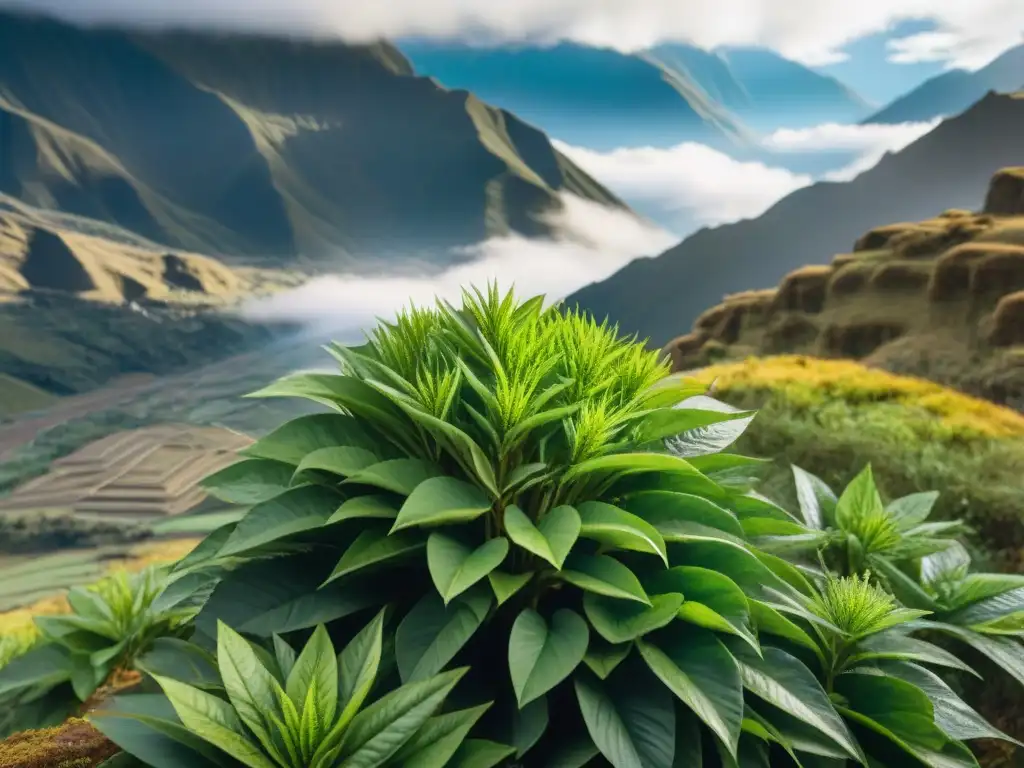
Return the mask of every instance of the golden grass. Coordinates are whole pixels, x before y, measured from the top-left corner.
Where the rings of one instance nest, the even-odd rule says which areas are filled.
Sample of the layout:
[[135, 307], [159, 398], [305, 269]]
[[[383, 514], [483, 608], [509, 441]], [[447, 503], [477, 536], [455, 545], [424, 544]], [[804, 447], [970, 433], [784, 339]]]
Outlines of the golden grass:
[[[111, 561], [108, 571], [112, 572], [122, 568], [131, 571], [138, 571], [150, 565], [177, 561], [190, 552], [202, 539], [190, 538], [151, 542], [134, 548], [130, 557]], [[11, 635], [27, 637], [35, 636], [34, 616], [63, 614], [70, 609], [63, 594], [57, 594], [43, 599], [31, 605], [0, 614], [0, 637]]]
[[938, 419], [941, 425], [956, 435], [966, 437], [1003, 438], [1024, 436], [1024, 415], [981, 399], [968, 396], [926, 380], [892, 374], [845, 360], [828, 360], [790, 355], [767, 358], [752, 358], [739, 362], [721, 364], [702, 369], [696, 376], [706, 382], [716, 381], [716, 388], [723, 393], [738, 390], [769, 390], [780, 394], [795, 405], [811, 406], [830, 400], [840, 400], [849, 403], [882, 402], [905, 405], [925, 410]]

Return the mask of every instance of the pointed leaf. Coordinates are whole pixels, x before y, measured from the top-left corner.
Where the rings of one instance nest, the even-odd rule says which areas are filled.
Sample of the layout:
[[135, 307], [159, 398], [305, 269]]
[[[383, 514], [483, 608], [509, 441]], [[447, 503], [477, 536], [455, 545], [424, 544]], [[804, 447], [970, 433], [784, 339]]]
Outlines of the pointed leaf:
[[650, 597], [652, 605], [648, 607], [633, 601], [627, 601], [601, 596], [589, 592], [584, 595], [583, 606], [591, 625], [604, 639], [613, 644], [626, 643], [667, 625], [675, 619], [683, 602], [683, 595], [677, 593], [661, 594]]
[[318, 470], [345, 477], [350, 477], [381, 461], [375, 453], [366, 449], [352, 446], [337, 446], [318, 449], [306, 455], [294, 471], [295, 478], [305, 472]]
[[389, 534], [386, 529], [376, 528], [366, 528], [345, 551], [334, 570], [324, 583], [325, 585], [335, 580], [363, 569], [403, 559], [418, 552], [426, 547], [426, 543], [421, 536], [411, 532], [401, 532]]
[[398, 507], [392, 503], [391, 497], [381, 494], [372, 494], [354, 497], [343, 502], [327, 521], [325, 525], [332, 525], [350, 519], [379, 519], [394, 520], [398, 514]]
[[[334, 647], [324, 626], [319, 624], [299, 655], [287, 679], [285, 690], [296, 708], [301, 711], [309, 690], [315, 686], [315, 703], [316, 711], [326, 723], [333, 721], [338, 703], [338, 670]], [[262, 705], [268, 706], [269, 701]]]
[[822, 530], [831, 525], [833, 520], [837, 499], [832, 490], [821, 479], [793, 464], [791, 468], [796, 487], [797, 497], [802, 517], [807, 526], [813, 529]]
[[222, 557], [241, 553], [288, 536], [318, 528], [325, 524], [337, 508], [341, 497], [332, 489], [315, 485], [296, 487], [254, 507], [240, 520], [218, 555]]
[[279, 461], [296, 466], [310, 453], [320, 448], [342, 446], [355, 446], [373, 450], [376, 442], [368, 436], [359, 423], [352, 416], [334, 413], [304, 415], [287, 422], [251, 445], [239, 451], [240, 455], [257, 458]]
[[479, 739], [468, 739], [461, 746], [445, 768], [494, 768], [515, 752], [515, 748], [510, 746], [491, 741]]
[[725, 532], [738, 537], [744, 537], [744, 531], [737, 517], [731, 512], [709, 500], [698, 495], [666, 491], [647, 491], [631, 495], [621, 503], [624, 508], [650, 523], [660, 530], [674, 521], [696, 523]]
[[641, 453], [612, 454], [589, 459], [570, 467], [563, 476], [563, 481], [568, 482], [595, 473], [620, 473], [625, 475], [649, 472], [660, 472], [699, 475], [698, 471], [682, 458], [666, 453]]
[[464, 522], [476, 519], [491, 510], [491, 500], [478, 488], [463, 481], [450, 477], [434, 477], [419, 484], [403, 505], [392, 530], [394, 531], [413, 526], [433, 526]]
[[514, 543], [547, 561], [557, 569], [560, 569], [580, 534], [581, 524], [579, 513], [572, 506], [564, 505], [550, 509], [537, 526], [517, 507], [512, 505], [506, 508], [504, 520], [506, 532]]
[[580, 504], [577, 508], [581, 522], [580, 536], [597, 541], [607, 546], [657, 555], [667, 566], [668, 562], [665, 541], [656, 528], [641, 518], [615, 506], [601, 502], [590, 501]]
[[417, 488], [431, 480], [441, 477], [443, 473], [441, 469], [432, 463], [412, 458], [403, 458], [384, 461], [373, 464], [349, 476], [342, 483], [346, 485], [351, 484], [371, 486], [406, 496], [411, 496]]
[[567, 560], [564, 569], [558, 574], [561, 579], [589, 592], [626, 600], [632, 600], [648, 605], [652, 604], [634, 573], [613, 558], [606, 555], [592, 556], [573, 553]]
[[516, 710], [513, 714], [512, 730], [513, 734], [512, 742], [516, 749], [516, 757], [520, 758], [530, 750], [544, 734], [549, 724], [549, 712], [546, 698], [542, 697], [534, 700], [521, 709]]
[[212, 496], [227, 503], [248, 506], [264, 502], [286, 491], [290, 487], [294, 466], [287, 463], [270, 459], [244, 459], [226, 467], [204, 478], [200, 484]]
[[503, 537], [492, 539], [475, 549], [467, 546], [457, 539], [438, 532], [430, 534], [427, 544], [427, 558], [429, 570], [434, 583], [446, 604], [485, 577], [502, 563], [507, 555], [509, 547], [508, 540]]
[[587, 652], [584, 658], [584, 662], [596, 676], [603, 680], [608, 678], [611, 674], [628, 656], [634, 645], [630, 642], [614, 645], [607, 642], [597, 635], [591, 634]]
[[[256, 736], [265, 749], [271, 750], [273, 728], [267, 715], [273, 705], [278, 699], [277, 694], [281, 687], [259, 659], [252, 647], [244, 638], [224, 623], [219, 621], [217, 639], [217, 660], [224, 687], [233, 708], [241, 720]], [[171, 693], [166, 684], [166, 679], [155, 678], [173, 700]]]
[[397, 767], [415, 764], [416, 768], [444, 768], [463, 743], [470, 730], [489, 708], [490, 703], [470, 709], [460, 710], [430, 718], [424, 725], [391, 759], [387, 765]]
[[395, 642], [395, 657], [402, 681], [407, 683], [422, 680], [437, 674], [448, 664], [482, 624], [493, 602], [491, 595], [484, 585], [478, 585], [454, 600], [446, 607], [441, 598], [432, 592], [425, 595], [404, 618], [397, 628]]
[[347, 725], [360, 709], [368, 696], [376, 679], [381, 662], [383, 643], [384, 609], [353, 638], [337, 657], [338, 702], [341, 708], [337, 722], [342, 726]]
[[580, 616], [571, 610], [561, 609], [555, 612], [549, 625], [540, 614], [531, 609], [526, 609], [517, 617], [510, 634], [508, 655], [511, 678], [520, 709], [530, 702], [544, 694], [570, 675], [583, 659], [587, 649], [589, 634], [586, 623]]
[[920, 525], [926, 521], [939, 497], [939, 493], [934, 491], [911, 494], [895, 500], [886, 507], [886, 512], [896, 523], [899, 529], [905, 531]]
[[533, 577], [533, 572], [511, 574], [495, 569], [488, 574], [488, 579], [496, 597], [498, 606], [503, 604], [527, 584]]

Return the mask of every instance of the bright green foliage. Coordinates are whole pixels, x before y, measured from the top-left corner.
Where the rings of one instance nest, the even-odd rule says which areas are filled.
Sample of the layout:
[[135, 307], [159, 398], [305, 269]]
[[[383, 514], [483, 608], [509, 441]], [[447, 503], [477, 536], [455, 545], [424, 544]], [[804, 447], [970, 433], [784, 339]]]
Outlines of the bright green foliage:
[[[914, 759], [941, 768], [976, 765], [962, 740], [1001, 735], [953, 693], [940, 674], [965, 667], [956, 657], [916, 635], [939, 625], [1002, 646], [1017, 619], [1014, 611], [952, 623], [963, 607], [1014, 591], [985, 592], [963, 569], [929, 559], [947, 550], [952, 529], [927, 523], [928, 497], [907, 498], [885, 508], [867, 471], [838, 499], [818, 478], [796, 471], [802, 516], [794, 516], [754, 490], [762, 462], [725, 452], [755, 416], [722, 404], [605, 324], [492, 290], [466, 293], [462, 305], [412, 309], [375, 329], [363, 347], [330, 346], [341, 372], [292, 374], [253, 396], [311, 399], [326, 411], [286, 423], [248, 448], [242, 461], [206, 480], [213, 493], [251, 506], [243, 518], [214, 532], [175, 569], [181, 577], [216, 586], [195, 620], [190, 642], [164, 638], [139, 663], [166, 692], [121, 697], [95, 720], [113, 740], [154, 768], [179, 768], [157, 758], [156, 742], [172, 737], [215, 766], [226, 752], [245, 765], [322, 765], [324, 739], [343, 721], [359, 666], [333, 659], [327, 635], [360, 646], [369, 613], [380, 644], [366, 708], [352, 719], [337, 758], [345, 768], [372, 765], [463, 768], [498, 766], [661, 768], [773, 766], [903, 765]], [[363, 721], [385, 730], [396, 695], [434, 690], [403, 737], [365, 741], [395, 746], [357, 759]], [[457, 677], [461, 708], [438, 709]], [[142, 735], [143, 715], [172, 722]]]
[[[222, 622], [217, 629], [216, 671], [201, 687], [153, 673], [177, 718], [146, 717], [120, 712], [100, 712], [90, 718], [98, 728], [133, 753], [133, 741], [151, 734], [164, 734], [176, 742], [176, 752], [162, 761], [161, 766], [188, 768], [208, 758], [210, 746], [248, 768], [373, 768], [386, 765], [445, 765], [460, 748], [470, 728], [486, 710], [485, 706], [434, 716], [466, 670], [455, 670], [400, 687], [368, 705], [367, 701], [380, 670], [383, 648], [383, 611], [368, 625], [361, 629], [338, 656], [323, 624], [316, 628], [298, 656], [286, 642], [275, 636], [274, 655], [266, 654]], [[146, 760], [145, 747], [135, 754]]]
[[[117, 572], [91, 586], [72, 588], [66, 596], [72, 611], [66, 614], [35, 617], [40, 639], [31, 650], [0, 669], [0, 708], [28, 710], [38, 706], [40, 722], [59, 721], [79, 703], [88, 699], [115, 669], [131, 668], [136, 660], [157, 638], [178, 635], [188, 631], [188, 623], [199, 609], [204, 592], [185, 582], [174, 587], [165, 568], [152, 566], [139, 573]], [[22, 724], [15, 717], [12, 722], [0, 721], [0, 730], [13, 730]]]

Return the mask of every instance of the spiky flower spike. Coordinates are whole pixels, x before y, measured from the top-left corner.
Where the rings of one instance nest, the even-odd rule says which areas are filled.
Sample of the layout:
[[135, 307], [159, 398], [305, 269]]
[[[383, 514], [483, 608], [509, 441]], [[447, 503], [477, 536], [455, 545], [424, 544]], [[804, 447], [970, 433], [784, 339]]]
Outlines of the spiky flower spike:
[[856, 574], [842, 578], [827, 574], [822, 590], [812, 600], [812, 611], [840, 631], [845, 639], [852, 642], [922, 616], [929, 612], [908, 609], [898, 606], [895, 598], [870, 580], [870, 573], [866, 572], [863, 576]]

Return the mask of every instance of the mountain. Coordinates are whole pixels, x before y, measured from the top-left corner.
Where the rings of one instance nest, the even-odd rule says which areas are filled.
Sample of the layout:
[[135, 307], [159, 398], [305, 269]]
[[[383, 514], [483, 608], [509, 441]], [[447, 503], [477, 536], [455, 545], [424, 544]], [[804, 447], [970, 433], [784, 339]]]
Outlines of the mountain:
[[972, 208], [983, 198], [994, 170], [1019, 164], [1024, 148], [1024, 94], [990, 94], [964, 113], [940, 124], [931, 132], [895, 154], [886, 155], [874, 168], [845, 183], [817, 183], [786, 196], [760, 217], [697, 232], [660, 256], [635, 260], [608, 279], [583, 288], [565, 300], [618, 322], [625, 333], [637, 332], [659, 347], [688, 327], [704, 309], [721, 301], [728, 294], [773, 286], [787, 273], [804, 265], [820, 263], [833, 254], [845, 252], [862, 233], [882, 221], [924, 219], [945, 208]]
[[1024, 88], [1024, 44], [1007, 51], [984, 67], [974, 72], [958, 69], [951, 70], [926, 81], [912, 91], [898, 98], [878, 112], [866, 119], [863, 123], [896, 124], [906, 122], [922, 122], [959, 113], [981, 98], [990, 91], [1009, 92]]
[[691, 331], [666, 345], [677, 371], [704, 366], [712, 361], [794, 353], [818, 357], [858, 359], [873, 367], [934, 380], [1024, 411], [1024, 241], [1024, 167], [1001, 169], [994, 175], [980, 213], [953, 209], [919, 222], [905, 222], [875, 227], [857, 239], [852, 253], [839, 255], [828, 264], [806, 265], [786, 275], [777, 288], [736, 294], [699, 315]]
[[530, 236], [553, 233], [549, 215], [561, 209], [561, 191], [614, 206], [622, 203], [555, 150], [544, 134], [503, 110], [490, 107], [466, 91], [448, 90], [415, 75], [406, 59], [386, 42], [364, 46], [212, 33], [142, 33], [70, 26], [50, 19], [0, 12], [0, 193], [39, 210], [77, 215], [142, 237], [161, 246], [221, 257], [240, 257], [293, 265], [298, 257], [351, 269], [397, 268], [420, 257], [437, 267], [456, 258], [446, 251], [511, 231]]
[[598, 150], [608, 150], [623, 146], [669, 146], [684, 141], [695, 141], [719, 148], [734, 148], [750, 143], [751, 137], [699, 84], [681, 72], [672, 71], [642, 57], [571, 43], [562, 43], [548, 47], [512, 47], [480, 48], [467, 45], [409, 41], [399, 45], [419, 73], [432, 77], [445, 86], [469, 90], [485, 100], [509, 109], [561, 141]]
[[691, 140], [735, 154], [752, 153], [756, 144], [755, 132], [832, 122], [848, 122], [862, 118], [871, 107], [836, 80], [765, 50], [741, 49], [711, 52], [685, 44], [666, 44], [635, 54], [565, 42], [548, 47], [512, 46], [486, 48], [408, 40], [399, 45], [418, 71], [450, 87], [464, 88], [531, 121], [556, 138], [578, 146], [604, 151], [624, 146], [668, 146]]

